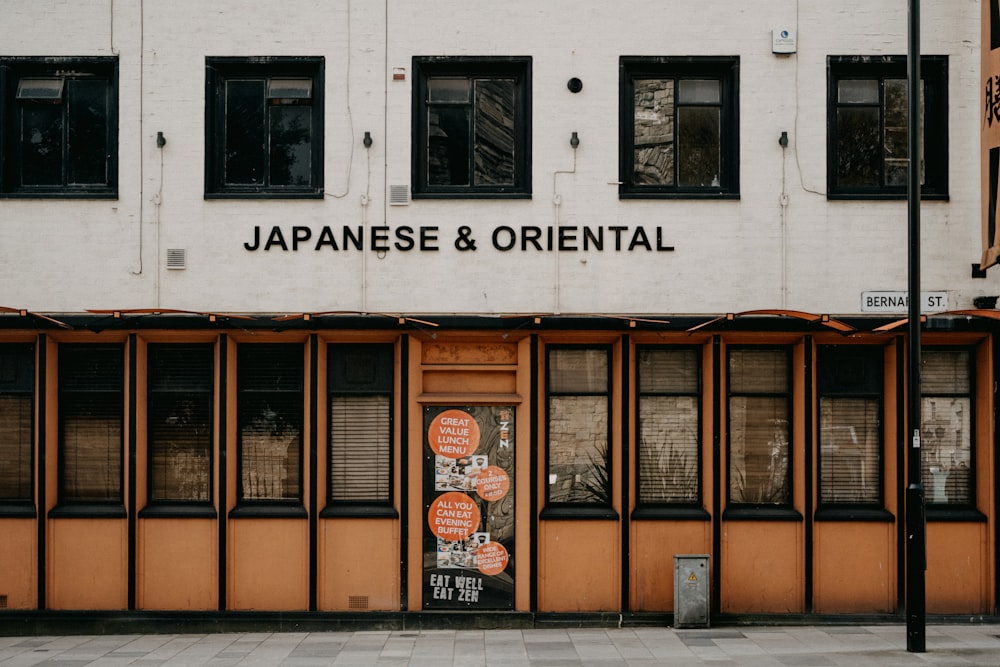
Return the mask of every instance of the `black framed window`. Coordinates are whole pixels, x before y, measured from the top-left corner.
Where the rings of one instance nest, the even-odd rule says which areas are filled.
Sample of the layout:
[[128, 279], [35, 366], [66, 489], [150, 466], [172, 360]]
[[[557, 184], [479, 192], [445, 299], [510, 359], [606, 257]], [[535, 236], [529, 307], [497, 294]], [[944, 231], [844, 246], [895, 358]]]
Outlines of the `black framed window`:
[[252, 504], [300, 504], [302, 499], [302, 469], [304, 405], [304, 349], [300, 344], [256, 343], [238, 345], [237, 391], [238, 447], [239, 469], [238, 502]]
[[739, 197], [739, 57], [624, 57], [620, 58], [620, 179], [619, 193], [621, 197]]
[[118, 143], [118, 58], [112, 57], [66, 58], [2, 57], [0, 63], [0, 106], [3, 110], [0, 137], [0, 197], [94, 197], [113, 198], [117, 196]]
[[148, 495], [150, 503], [207, 503], [211, 501], [214, 434], [213, 416], [214, 392], [214, 346], [210, 344], [173, 344], [151, 343], [148, 347], [147, 408], [148, 458]]
[[531, 57], [414, 57], [413, 62], [414, 77], [413, 102], [412, 193], [414, 197], [529, 197], [531, 192], [530, 162], [531, 140]]
[[728, 503], [732, 506], [790, 506], [792, 501], [790, 455], [792, 402], [789, 349], [784, 347], [735, 347], [728, 350], [727, 380], [728, 394]]
[[0, 504], [11, 503], [29, 503], [33, 501], [33, 437], [34, 385], [34, 346], [30, 344], [0, 344]]
[[329, 503], [388, 505], [392, 503], [392, 460], [394, 349], [392, 344], [330, 344], [328, 349], [329, 451], [329, 472], [328, 499]]
[[610, 450], [611, 352], [608, 346], [583, 347], [551, 346], [547, 348], [546, 378], [547, 396], [547, 503], [554, 504], [596, 505], [607, 507], [611, 504]]
[[[904, 198], [907, 192], [909, 161], [908, 114], [908, 73], [905, 56], [829, 56], [828, 61], [828, 197], [833, 198]], [[923, 56], [921, 60], [920, 138], [922, 147], [921, 174], [921, 196], [928, 198], [946, 198], [948, 194], [948, 137], [947, 56]]]
[[701, 366], [700, 349], [696, 347], [640, 346], [637, 350], [638, 410], [638, 502], [643, 505], [658, 504], [701, 505], [700, 453], [701, 429]]
[[221, 196], [246, 197], [323, 197], [323, 147], [324, 57], [267, 57], [241, 58], [208, 57], [206, 61], [206, 161], [205, 187], [206, 197]]
[[69, 504], [122, 504], [124, 437], [124, 349], [121, 344], [64, 344], [59, 347], [58, 365], [59, 369], [59, 502]]
[[884, 356], [881, 348], [869, 346], [820, 346], [817, 352], [818, 368], [819, 434], [819, 506], [838, 506], [853, 505], [883, 507], [883, 370]]
[[974, 354], [971, 348], [937, 348], [924, 348], [921, 352], [921, 456], [922, 478], [928, 505], [973, 507], [975, 502], [974, 409]]

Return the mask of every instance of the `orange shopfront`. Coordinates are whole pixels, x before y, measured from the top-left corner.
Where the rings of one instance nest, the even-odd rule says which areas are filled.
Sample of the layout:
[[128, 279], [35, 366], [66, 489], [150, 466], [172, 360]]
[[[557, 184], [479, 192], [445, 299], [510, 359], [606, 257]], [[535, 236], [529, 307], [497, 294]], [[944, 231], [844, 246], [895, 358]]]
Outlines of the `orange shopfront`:
[[[5, 316], [0, 336], [0, 590], [0, 622], [7, 631], [31, 621], [172, 619], [177, 623], [293, 623], [528, 625], [539, 622], [670, 623], [673, 610], [673, 556], [709, 554], [713, 619], [824, 616], [900, 619], [904, 603], [903, 541], [905, 337], [885, 321], [859, 318], [846, 324], [799, 313], [697, 318], [537, 317], [238, 316], [125, 312], [48, 318], [25, 313]], [[995, 332], [989, 318], [931, 319], [922, 338], [923, 475], [927, 491], [927, 610], [930, 615], [996, 615]]]

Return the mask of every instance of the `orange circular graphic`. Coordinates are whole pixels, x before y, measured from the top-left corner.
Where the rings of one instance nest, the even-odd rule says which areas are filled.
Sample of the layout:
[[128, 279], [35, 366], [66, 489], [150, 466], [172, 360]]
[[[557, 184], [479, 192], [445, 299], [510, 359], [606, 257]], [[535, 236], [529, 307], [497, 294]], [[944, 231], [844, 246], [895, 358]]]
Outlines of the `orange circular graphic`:
[[479, 547], [476, 556], [478, 569], [484, 574], [488, 576], [494, 576], [503, 572], [507, 565], [508, 561], [508, 553], [505, 547], [498, 542], [489, 542]]
[[476, 491], [480, 498], [489, 502], [497, 501], [504, 497], [508, 492], [510, 487], [510, 480], [505, 470], [497, 466], [489, 466], [478, 474], [476, 484]]
[[472, 416], [461, 410], [454, 409], [444, 411], [433, 419], [428, 429], [427, 437], [431, 449], [437, 454], [452, 459], [456, 459], [472, 454], [478, 448], [480, 441], [480, 429], [478, 424]]
[[464, 493], [453, 491], [445, 493], [438, 497], [432, 502], [428, 512], [428, 525], [430, 529], [437, 537], [451, 541], [464, 541], [474, 532], [478, 529], [481, 517], [479, 509], [475, 501]]

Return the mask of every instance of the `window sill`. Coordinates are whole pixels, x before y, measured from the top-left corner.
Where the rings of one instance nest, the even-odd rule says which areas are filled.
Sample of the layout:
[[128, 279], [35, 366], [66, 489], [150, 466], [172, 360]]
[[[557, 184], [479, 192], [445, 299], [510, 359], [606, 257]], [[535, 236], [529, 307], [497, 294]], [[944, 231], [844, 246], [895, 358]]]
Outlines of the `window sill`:
[[630, 190], [630, 191], [619, 191], [619, 199], [625, 200], [630, 199], [642, 199], [646, 200], [655, 199], [664, 199], [725, 200], [731, 200], [735, 201], [740, 199], [740, 193], [711, 191], [701, 192], [687, 191], [689, 192], [646, 192]]
[[284, 505], [264, 504], [262, 505], [244, 505], [238, 506], [231, 510], [228, 515], [229, 518], [288, 518], [303, 519], [308, 518], [308, 514], [305, 508], [300, 505]]
[[643, 506], [635, 509], [631, 514], [631, 519], [636, 520], [677, 520], [700, 521], [707, 521], [711, 520], [711, 515], [703, 508], [699, 506]]
[[329, 505], [319, 512], [319, 518], [375, 518], [398, 519], [399, 515], [397, 510], [392, 506], [369, 505], [358, 504], [360, 505]]
[[150, 504], [138, 512], [139, 518], [204, 518], [213, 519], [217, 518], [218, 514], [214, 506], [210, 505], [196, 504], [166, 503]]
[[70, 190], [54, 190], [45, 192], [37, 191], [20, 191], [4, 192], [0, 193], [0, 199], [83, 199], [118, 200], [118, 191], [92, 191]]
[[448, 192], [417, 192], [415, 191], [411, 193], [411, 199], [415, 200], [424, 199], [531, 199], [533, 194], [529, 191], [501, 192], [456, 191]]
[[889, 512], [883, 508], [843, 507], [828, 506], [817, 510], [814, 516], [815, 521], [848, 522], [884, 522], [891, 523], [895, 522], [895, 517]]
[[972, 507], [956, 507], [927, 505], [925, 509], [926, 521], [945, 522], [959, 522], [984, 523], [988, 520], [985, 514]]
[[[881, 200], [888, 201], [905, 201], [908, 196], [905, 192], [901, 193], [875, 192], [827, 192], [827, 199], [833, 201], [848, 201], [852, 200], [863, 201]], [[950, 198], [948, 194], [939, 194], [922, 192], [920, 197], [921, 201], [948, 201]]]
[[802, 515], [791, 506], [758, 506], [752, 505], [727, 508], [723, 513], [723, 520], [756, 521], [803, 521]]
[[543, 520], [561, 519], [580, 520], [619, 520], [619, 515], [613, 508], [598, 506], [572, 505], [568, 506], [552, 506], [544, 508], [538, 517]]
[[228, 191], [206, 192], [203, 198], [207, 200], [218, 199], [323, 199], [325, 194], [321, 191], [309, 191], [305, 192], [301, 191], [293, 192], [269, 191]]
[[37, 513], [34, 504], [28, 502], [22, 503], [9, 502], [5, 503], [0, 503], [0, 518], [37, 518]]
[[48, 518], [127, 518], [127, 512], [124, 505], [118, 504], [79, 503], [75, 504], [68, 504], [58, 505], [48, 512]]

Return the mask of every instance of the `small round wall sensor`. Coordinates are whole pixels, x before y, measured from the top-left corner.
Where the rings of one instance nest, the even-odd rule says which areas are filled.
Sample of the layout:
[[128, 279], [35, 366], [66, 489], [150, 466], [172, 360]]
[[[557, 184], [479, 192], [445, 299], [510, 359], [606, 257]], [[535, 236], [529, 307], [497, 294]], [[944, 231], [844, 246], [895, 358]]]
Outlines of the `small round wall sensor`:
[[583, 85], [581, 79], [574, 77], [568, 81], [567, 86], [569, 90], [573, 93], [579, 93], [582, 89]]

